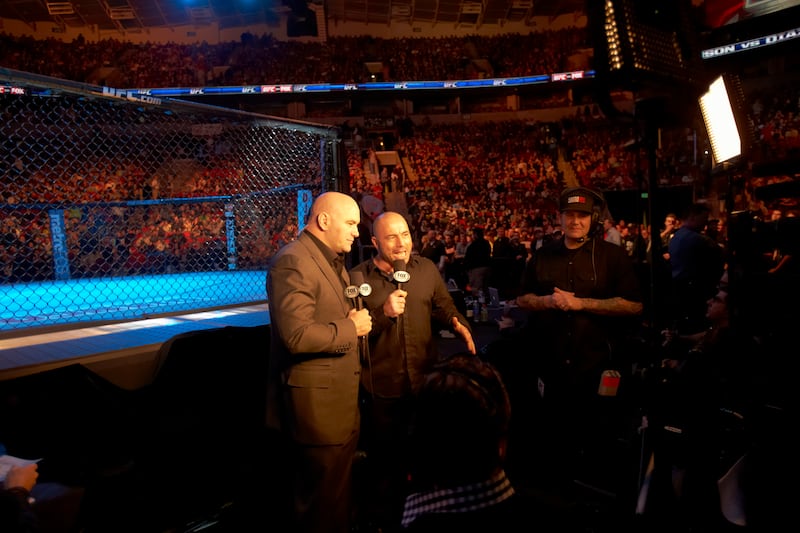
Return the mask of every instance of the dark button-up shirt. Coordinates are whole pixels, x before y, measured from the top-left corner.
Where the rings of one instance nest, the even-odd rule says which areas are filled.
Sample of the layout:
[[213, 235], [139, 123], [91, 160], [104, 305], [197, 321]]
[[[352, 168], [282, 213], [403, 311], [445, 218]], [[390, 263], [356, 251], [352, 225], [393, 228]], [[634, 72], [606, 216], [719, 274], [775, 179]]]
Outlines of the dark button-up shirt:
[[[620, 297], [630, 301], [641, 302], [641, 289], [631, 261], [624, 249], [599, 238], [594, 238], [576, 250], [568, 250], [562, 241], [553, 242], [541, 248], [527, 264], [522, 282], [523, 293], [533, 293], [540, 296], [552, 294], [555, 287], [575, 293], [575, 297], [601, 299]], [[612, 355], [616, 343], [628, 333], [629, 317], [603, 316], [582, 311], [568, 312], [550, 309], [531, 313], [529, 326], [535, 336], [534, 340], [540, 362], [551, 369], [569, 367], [574, 371], [583, 371], [595, 369]]]
[[468, 321], [457, 309], [436, 265], [428, 259], [414, 255], [405, 267], [411, 278], [401, 287], [408, 292], [404, 314], [396, 318], [387, 317], [382, 308], [389, 294], [398, 288], [390, 276], [379, 270], [371, 259], [361, 263], [352, 270], [362, 272], [366, 281], [372, 288], [371, 294], [363, 299], [365, 307], [369, 309], [373, 322], [369, 338], [369, 358], [362, 373], [362, 382], [366, 389], [374, 392], [377, 396], [395, 398], [417, 389], [425, 374], [438, 359], [437, 343], [432, 331], [432, 319], [443, 328], [449, 328], [453, 316], [470, 329]]

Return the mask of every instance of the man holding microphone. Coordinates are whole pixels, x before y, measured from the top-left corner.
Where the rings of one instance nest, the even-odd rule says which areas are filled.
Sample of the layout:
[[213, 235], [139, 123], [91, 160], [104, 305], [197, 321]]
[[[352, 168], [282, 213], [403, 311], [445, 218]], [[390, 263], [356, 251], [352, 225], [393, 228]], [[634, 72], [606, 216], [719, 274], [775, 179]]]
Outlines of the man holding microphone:
[[367, 335], [373, 325], [367, 309], [358, 309], [348, 291], [351, 281], [343, 259], [359, 234], [360, 209], [353, 197], [337, 192], [325, 192], [312, 203], [308, 224], [296, 240], [281, 248], [270, 264], [267, 280], [271, 331], [268, 378], [267, 425], [278, 432], [287, 446], [289, 467], [291, 479], [286, 480], [287, 490], [292, 490], [291, 531], [303, 533], [349, 533], [352, 513], [352, 468], [360, 432], [360, 414], [358, 402], [360, 374], [359, 338]]
[[421, 385], [423, 377], [439, 359], [436, 339], [433, 334], [432, 320], [440, 326], [435, 329], [448, 328], [463, 339], [469, 352], [475, 355], [476, 349], [468, 321], [458, 310], [435, 264], [428, 259], [412, 253], [412, 238], [406, 219], [397, 212], [384, 212], [374, 220], [372, 242], [378, 254], [356, 266], [350, 273], [362, 276], [371, 289], [362, 301], [372, 317], [372, 329], [369, 334], [369, 357], [363, 362], [362, 381], [362, 446], [367, 452], [367, 459], [372, 466], [368, 470], [378, 477], [365, 485], [373, 488], [369, 495], [377, 499], [371, 506], [377, 507], [375, 519], [388, 524], [399, 524], [406, 487], [407, 438], [413, 397]]

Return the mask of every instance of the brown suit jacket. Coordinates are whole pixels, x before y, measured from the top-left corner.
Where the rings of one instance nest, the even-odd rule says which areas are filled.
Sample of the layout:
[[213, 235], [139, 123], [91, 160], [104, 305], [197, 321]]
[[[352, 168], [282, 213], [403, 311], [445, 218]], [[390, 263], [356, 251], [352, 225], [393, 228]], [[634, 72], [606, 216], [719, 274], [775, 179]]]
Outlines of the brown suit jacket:
[[267, 291], [271, 329], [271, 347], [269, 357], [269, 378], [267, 408], [267, 425], [284, 432], [300, 445], [332, 445], [344, 443], [359, 427], [358, 397], [360, 366], [355, 325], [347, 316], [354, 303], [345, 296], [343, 282], [349, 285], [349, 275], [335, 272], [313, 239], [303, 231], [298, 239], [284, 246], [272, 260], [267, 277]]

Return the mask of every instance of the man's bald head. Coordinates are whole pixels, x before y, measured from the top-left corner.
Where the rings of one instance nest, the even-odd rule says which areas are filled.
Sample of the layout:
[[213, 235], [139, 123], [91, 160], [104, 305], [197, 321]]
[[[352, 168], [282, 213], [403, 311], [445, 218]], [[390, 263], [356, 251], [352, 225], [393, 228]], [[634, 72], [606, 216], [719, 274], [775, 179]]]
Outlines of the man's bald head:
[[306, 231], [310, 232], [337, 253], [349, 252], [355, 239], [359, 234], [357, 226], [360, 220], [360, 210], [356, 201], [351, 197], [345, 194], [331, 191], [321, 194], [312, 204], [309, 221]]
[[385, 271], [389, 271], [393, 261], [400, 260], [406, 263], [410, 260], [413, 246], [411, 235], [407, 221], [400, 213], [388, 211], [378, 216], [373, 223], [373, 234], [372, 241], [379, 254], [374, 259], [379, 268]]
[[399, 213], [390, 211], [386, 211], [378, 216], [373, 223], [373, 234], [377, 235], [385, 233], [388, 227], [398, 224], [405, 225], [405, 228], [408, 229], [408, 224], [405, 218]]
[[316, 221], [318, 215], [324, 212], [340, 212], [344, 209], [355, 206], [357, 210], [358, 206], [353, 198], [345, 194], [338, 192], [331, 191], [320, 194], [311, 206], [310, 220]]

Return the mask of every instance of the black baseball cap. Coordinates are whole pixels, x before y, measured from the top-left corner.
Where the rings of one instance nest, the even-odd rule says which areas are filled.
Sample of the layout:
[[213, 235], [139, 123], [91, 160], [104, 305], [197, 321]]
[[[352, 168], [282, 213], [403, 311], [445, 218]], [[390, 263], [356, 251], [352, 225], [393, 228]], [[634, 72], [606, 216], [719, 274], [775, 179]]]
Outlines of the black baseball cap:
[[591, 214], [597, 210], [602, 210], [604, 206], [601, 194], [585, 187], [574, 187], [563, 191], [560, 198], [560, 211], [572, 210]]

